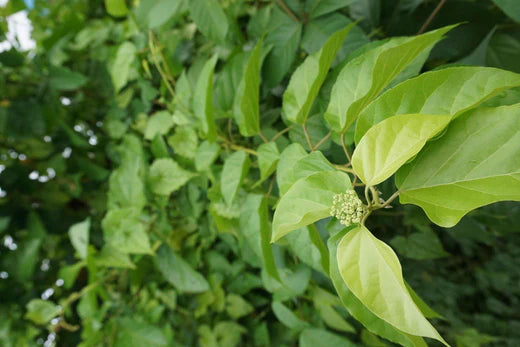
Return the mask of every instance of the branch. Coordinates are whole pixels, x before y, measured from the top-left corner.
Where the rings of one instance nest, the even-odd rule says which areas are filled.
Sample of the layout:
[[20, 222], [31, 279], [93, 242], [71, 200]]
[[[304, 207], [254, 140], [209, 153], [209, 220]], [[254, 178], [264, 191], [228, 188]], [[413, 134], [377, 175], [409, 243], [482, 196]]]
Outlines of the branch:
[[283, 0], [277, 0], [278, 5], [287, 13], [290, 18], [297, 22], [300, 22], [299, 18], [297, 17], [285, 3]]
[[427, 29], [431, 22], [435, 17], [441, 8], [447, 0], [441, 0], [439, 3], [427, 19], [418, 32], [417, 35], [419, 35], [421, 34]]

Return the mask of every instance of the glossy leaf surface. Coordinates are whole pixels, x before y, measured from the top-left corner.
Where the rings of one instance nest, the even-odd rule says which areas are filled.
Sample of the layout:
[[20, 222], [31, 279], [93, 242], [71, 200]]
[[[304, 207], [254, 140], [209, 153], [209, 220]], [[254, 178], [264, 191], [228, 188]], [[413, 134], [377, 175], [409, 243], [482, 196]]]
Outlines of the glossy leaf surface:
[[453, 226], [468, 212], [478, 207], [498, 201], [507, 200], [520, 200], [520, 161], [515, 159], [520, 157], [520, 104], [510, 106], [476, 109], [465, 114], [452, 122], [447, 131], [440, 139], [426, 146], [416, 159], [397, 172], [396, 183], [401, 191], [400, 199], [401, 203], [412, 203], [420, 206], [434, 223], [447, 227]]
[[354, 24], [350, 24], [345, 28], [333, 34], [325, 43], [319, 51], [308, 56], [292, 75], [288, 86], [283, 95], [283, 112], [289, 121], [301, 124], [305, 122], [309, 114], [309, 112], [330, 67], [343, 41]]
[[324, 117], [335, 132], [344, 132], [350, 127], [364, 108], [396, 77], [423, 52], [429, 49], [441, 39], [443, 35], [454, 27], [450, 26], [415, 37], [394, 38], [383, 44], [355, 58], [347, 63], [340, 72], [332, 89], [329, 105]]
[[299, 228], [310, 224], [316, 221], [330, 216], [330, 209], [335, 194], [342, 193], [351, 188], [350, 180], [348, 175], [342, 172], [336, 171], [321, 171], [301, 179], [294, 184], [280, 200], [274, 215], [273, 222], [273, 227], [272, 242], [274, 242], [290, 232]]
[[337, 253], [337, 260], [340, 273], [347, 286], [362, 303], [377, 316], [386, 321], [398, 329], [408, 334], [429, 337], [446, 344], [439, 334], [423, 315], [411, 297], [405, 285], [400, 264], [398, 258], [390, 247], [373, 236], [370, 231], [361, 225], [347, 233], [339, 243]]
[[486, 67], [454, 67], [425, 73], [415, 78], [406, 81], [387, 91], [367, 107], [360, 115], [356, 127], [355, 139], [357, 144], [369, 128], [385, 119], [396, 115], [417, 113], [435, 115], [450, 115], [454, 117], [475, 106], [504, 90], [520, 85], [520, 75], [512, 72]]
[[400, 115], [388, 118], [372, 127], [364, 136], [359, 143], [354, 152], [352, 158], [352, 166], [356, 173], [366, 185], [373, 186], [382, 182], [395, 173], [399, 168], [420, 151], [428, 140], [444, 129], [449, 122], [451, 118], [450, 116], [443, 116], [411, 114], [412, 115]]

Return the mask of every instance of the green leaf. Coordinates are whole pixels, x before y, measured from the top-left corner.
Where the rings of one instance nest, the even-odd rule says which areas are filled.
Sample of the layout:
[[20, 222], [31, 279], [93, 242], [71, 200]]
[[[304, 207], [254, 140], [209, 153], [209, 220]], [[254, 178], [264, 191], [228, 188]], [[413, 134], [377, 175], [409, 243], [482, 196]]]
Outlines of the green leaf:
[[283, 323], [287, 327], [296, 331], [300, 331], [308, 327], [309, 325], [308, 323], [300, 319], [287, 307], [279, 301], [274, 301], [271, 305], [274, 314], [279, 321]]
[[201, 293], [210, 290], [209, 284], [203, 276], [192, 268], [187, 262], [180, 257], [167, 245], [163, 244], [157, 251], [155, 259], [157, 267], [166, 280], [181, 292], [192, 293]]
[[118, 49], [114, 60], [111, 65], [109, 70], [112, 80], [114, 87], [116, 93], [120, 91], [127, 83], [129, 78], [130, 66], [134, 61], [137, 50], [134, 44], [128, 41], [121, 43]]
[[153, 139], [150, 145], [150, 149], [152, 153], [155, 158], [169, 158], [170, 156], [167, 145], [163, 138], [160, 134], [157, 134]]
[[192, 128], [187, 126], [176, 127], [174, 135], [170, 136], [167, 141], [170, 146], [174, 149], [174, 153], [178, 154], [186, 158], [194, 159], [196, 154], [198, 143], [198, 139], [196, 131]]
[[249, 59], [249, 52], [240, 51], [236, 54], [228, 58], [228, 60], [218, 75], [215, 86], [215, 95], [216, 106], [221, 109], [226, 111], [232, 109], [236, 96], [239, 85], [241, 82], [246, 65]]
[[121, 209], [110, 210], [102, 220], [102, 226], [106, 243], [123, 253], [128, 253], [151, 254], [151, 250], [148, 236], [144, 227], [139, 220], [139, 211], [135, 208], [125, 208]]
[[220, 147], [217, 143], [213, 143], [208, 141], [203, 141], [200, 145], [197, 150], [195, 157], [195, 166], [197, 171], [200, 172], [207, 170], [211, 165], [218, 157], [220, 151]]
[[172, 115], [167, 111], [159, 111], [150, 116], [149, 120], [148, 118], [146, 129], [144, 134], [144, 138], [148, 140], [152, 140], [156, 135], [166, 135], [173, 126], [173, 122]]
[[493, 1], [504, 13], [517, 22], [520, 23], [520, 4], [518, 1], [514, 0], [493, 0]]
[[406, 236], [396, 236], [389, 242], [396, 250], [401, 255], [408, 258], [419, 260], [435, 259], [445, 257], [450, 255], [444, 249], [437, 235], [432, 231], [425, 231], [421, 232], [416, 232]]
[[380, 318], [391, 324], [398, 329], [408, 334], [433, 338], [447, 345], [432, 325], [428, 322], [412, 299], [405, 285], [399, 260], [391, 248], [383, 242], [374, 237], [364, 226], [359, 226], [347, 233], [339, 243], [337, 253], [337, 261], [341, 276], [348, 287], [365, 306]]
[[343, 239], [346, 233], [355, 228], [354, 226], [339, 232], [330, 238], [327, 242], [330, 256], [330, 277], [337, 292], [339, 297], [344, 305], [352, 316], [361, 323], [371, 332], [387, 339], [395, 343], [405, 346], [415, 346], [426, 347], [427, 345], [421, 337], [406, 334], [398, 330], [387, 322], [379, 318], [364, 305], [352, 292], [347, 286], [341, 276], [337, 261], [338, 247], [339, 242]]
[[487, 65], [512, 71], [519, 73], [520, 71], [520, 66], [518, 66], [517, 62], [520, 57], [520, 40], [515, 36], [500, 32], [493, 35], [490, 41], [487, 53]]
[[128, 11], [128, 9], [126, 5], [125, 0], [105, 0], [105, 6], [107, 11], [111, 16], [118, 17], [123, 17], [127, 15]]
[[255, 308], [240, 296], [232, 293], [226, 297], [226, 311], [231, 318], [236, 320], [253, 312]]
[[382, 45], [370, 50], [348, 62], [342, 69], [332, 89], [329, 105], [324, 117], [334, 131], [339, 132], [344, 132], [352, 125], [362, 110], [393, 80], [410, 64], [425, 51], [429, 51], [435, 43], [439, 41], [445, 33], [454, 27], [448, 26], [419, 36], [394, 38]]
[[283, 113], [288, 120], [299, 124], [304, 124], [308, 116], [315, 99], [333, 61], [341, 45], [347, 34], [353, 26], [353, 23], [344, 28], [334, 33], [325, 43], [319, 51], [308, 56], [292, 75], [288, 86], [283, 95]]
[[43, 325], [48, 323], [61, 312], [61, 308], [53, 303], [52, 302], [39, 299], [33, 299], [28, 303], [26, 307], [27, 311], [24, 317], [29, 320], [30, 320], [36, 324]]
[[407, 115], [399, 115], [388, 118], [372, 127], [363, 137], [356, 148], [352, 157], [352, 166], [358, 177], [368, 186], [373, 186], [384, 181], [392, 175], [404, 164], [421, 150], [427, 141], [443, 130], [450, 121], [451, 116], [412, 114]]
[[89, 239], [90, 219], [88, 218], [82, 222], [78, 223], [71, 226], [68, 231], [69, 237], [74, 248], [78, 254], [81, 259], [86, 259], [88, 250]]
[[54, 89], [60, 91], [70, 91], [78, 89], [84, 85], [88, 82], [88, 78], [82, 74], [78, 72], [72, 71], [70, 69], [63, 67], [51, 67], [50, 72], [49, 81], [49, 85]]
[[482, 66], [486, 66], [487, 55], [489, 44], [491, 39], [496, 31], [497, 27], [495, 25], [486, 36], [480, 43], [470, 54], [459, 60], [455, 64], [467, 65]]
[[229, 205], [231, 205], [241, 185], [249, 170], [250, 162], [249, 158], [246, 152], [242, 151], [236, 151], [225, 160], [221, 175], [221, 191], [225, 202]]
[[280, 83], [290, 69], [295, 59], [299, 44], [302, 28], [302, 23], [293, 20], [275, 6], [273, 11], [269, 25], [270, 30], [266, 38], [266, 46], [272, 45], [273, 47], [270, 52], [266, 57], [263, 69], [263, 76], [268, 87], [274, 87]]
[[269, 223], [268, 210], [266, 198], [262, 195], [256, 194], [248, 194], [240, 213], [239, 227], [239, 232], [244, 235], [245, 240], [249, 245], [251, 249], [262, 261], [263, 267], [268, 274], [275, 279], [280, 280], [280, 278], [275, 264], [272, 247], [270, 243], [271, 233], [271, 229]]
[[109, 245], [105, 245], [101, 250], [96, 256], [94, 260], [98, 266], [107, 267], [123, 268], [134, 269], [136, 268], [132, 262], [128, 254], [120, 252], [116, 247]]
[[354, 333], [356, 332], [355, 328], [350, 325], [335, 309], [334, 307], [340, 307], [342, 306], [341, 302], [337, 296], [330, 293], [318, 287], [315, 288], [313, 295], [313, 303], [316, 308], [319, 312], [325, 323], [332, 328], [339, 331], [350, 332]]
[[277, 146], [275, 142], [268, 142], [260, 145], [257, 150], [258, 156], [258, 164], [260, 171], [260, 182], [264, 181], [267, 178], [276, 170], [277, 164], [280, 158], [280, 154]]
[[305, 150], [301, 145], [297, 143], [293, 143], [286, 147], [282, 152], [280, 156], [280, 159], [277, 165], [276, 179], [279, 191], [281, 197], [290, 187], [294, 183], [292, 170], [294, 165], [298, 160], [307, 156], [307, 152]]
[[218, 55], [215, 55], [205, 63], [199, 75], [195, 88], [192, 101], [193, 103], [193, 110], [195, 115], [199, 120], [203, 132], [209, 141], [214, 141], [216, 137], [216, 131], [213, 113], [213, 102], [212, 98], [213, 90], [213, 77], [214, 69], [218, 59]]
[[182, 0], [159, 0], [154, 3], [147, 15], [147, 22], [150, 29], [156, 28], [164, 24], [171, 18], [176, 14], [183, 2]]
[[162, 158], [160, 159], [156, 159], [150, 167], [149, 179], [151, 191], [159, 195], [169, 195], [184, 185], [197, 174], [188, 171], [179, 166], [172, 158]]
[[520, 162], [510, 158], [517, 158], [520, 152], [520, 104], [495, 108], [481, 108], [466, 113], [451, 123], [446, 133], [438, 140], [426, 146], [419, 154], [416, 159], [399, 170], [396, 175], [396, 183], [401, 192], [400, 199], [401, 203], [412, 203], [420, 206], [434, 223], [446, 227], [452, 227], [468, 212], [478, 207], [498, 201], [509, 200], [520, 201]]
[[334, 166], [330, 163], [320, 151], [317, 151], [307, 154], [300, 145], [294, 144], [285, 149], [278, 166], [277, 178], [280, 195], [284, 195], [294, 183], [300, 179], [307, 177], [318, 172], [335, 170]]
[[159, 327], [150, 324], [132, 317], [126, 317], [118, 319], [117, 323], [116, 335], [114, 347], [139, 347], [143, 346], [152, 347], [162, 347], [171, 346], [171, 344]]
[[345, 7], [356, 0], [311, 0], [305, 2], [305, 12], [308, 14], [309, 18], [316, 18], [318, 17]]
[[299, 347], [314, 347], [318, 346], [327, 347], [334, 347], [338, 346], [351, 347], [356, 347], [357, 345], [345, 338], [339, 335], [330, 332], [326, 330], [314, 328], [310, 328], [303, 330], [299, 337]]
[[234, 116], [239, 128], [240, 134], [244, 136], [254, 136], [260, 131], [259, 116], [259, 99], [260, 77], [260, 72], [262, 57], [262, 47], [263, 39], [260, 39], [254, 48], [250, 55], [240, 82], [237, 89], [234, 102]]
[[190, 15], [195, 22], [198, 28], [204, 35], [213, 40], [221, 42], [224, 41], [228, 31], [229, 24], [225, 13], [217, 0], [191, 0], [187, 3], [189, 4]]
[[329, 269], [329, 258], [327, 250], [322, 240], [318, 231], [314, 225], [310, 225], [297, 230], [296, 232], [290, 233], [286, 236], [291, 251], [304, 263], [308, 265], [315, 270], [328, 275]]
[[359, 116], [356, 127], [355, 139], [357, 144], [366, 132], [374, 125], [388, 118], [396, 115], [417, 113], [424, 114], [450, 115], [455, 117], [472, 108], [502, 91], [520, 85], [520, 75], [511, 72], [493, 68], [479, 67], [454, 67], [425, 73], [415, 78], [408, 80], [385, 92], [365, 109]]
[[350, 180], [348, 175], [342, 172], [336, 171], [321, 171], [299, 180], [282, 196], [274, 214], [273, 223], [273, 230], [271, 242], [275, 242], [290, 232], [319, 220], [330, 216], [330, 209], [335, 194], [342, 193], [351, 188]]
[[[309, 54], [319, 51], [323, 44], [330, 36], [340, 29], [344, 28], [352, 22], [349, 18], [337, 12], [332, 13], [312, 20], [305, 25], [301, 43], [302, 48]], [[351, 53], [358, 48], [369, 42], [367, 37], [359, 27], [353, 26], [341, 46], [332, 65], [333, 66], [337, 63], [342, 61]], [[330, 74], [326, 77], [329, 78]]]

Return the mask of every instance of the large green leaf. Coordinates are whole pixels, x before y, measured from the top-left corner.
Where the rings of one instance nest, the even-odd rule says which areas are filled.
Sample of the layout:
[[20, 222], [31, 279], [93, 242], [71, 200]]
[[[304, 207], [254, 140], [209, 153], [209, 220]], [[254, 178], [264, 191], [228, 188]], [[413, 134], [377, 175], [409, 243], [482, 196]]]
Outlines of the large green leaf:
[[293, 20], [276, 7], [273, 12], [269, 26], [269, 32], [266, 38], [266, 45], [271, 45], [273, 46], [270, 52], [267, 56], [263, 68], [263, 76], [268, 86], [273, 87], [280, 83], [290, 69], [293, 62], [296, 57], [302, 29], [302, 23]]
[[193, 95], [193, 110], [195, 115], [199, 120], [201, 128], [209, 141], [214, 141], [216, 137], [216, 129], [213, 112], [213, 79], [214, 69], [218, 59], [218, 55], [215, 55], [207, 61], [200, 72]]
[[152, 252], [151, 249], [148, 236], [144, 227], [139, 219], [140, 215], [138, 209], [130, 207], [129, 208], [115, 209], [108, 212], [102, 221], [102, 226], [106, 243], [123, 253], [133, 253], [148, 254]]
[[155, 259], [157, 267], [166, 280], [170, 283], [177, 289], [182, 292], [191, 293], [199, 293], [207, 291], [210, 289], [209, 285], [203, 275], [193, 269], [190, 264], [189, 264], [179, 256], [167, 245], [163, 244], [157, 251]]
[[199, 29], [203, 34], [211, 39], [218, 41], [224, 41], [227, 34], [229, 25], [227, 17], [218, 0], [191, 0], [188, 2], [189, 6], [190, 14]]
[[125, 86], [128, 81], [129, 77], [130, 66], [134, 60], [137, 49], [133, 43], [126, 41], [121, 44], [118, 48], [115, 58], [110, 67], [110, 73], [113, 83], [115, 91], [118, 92], [121, 88]]
[[229, 205], [231, 205], [239, 188], [248, 172], [250, 164], [249, 158], [246, 152], [242, 151], [236, 151], [225, 160], [221, 175], [221, 191], [225, 202]]
[[447, 345], [435, 329], [422, 314], [410, 295], [403, 280], [401, 267], [398, 258], [390, 247], [376, 238], [363, 226], [359, 226], [347, 233], [339, 243], [337, 251], [337, 260], [340, 273], [347, 286], [362, 303], [377, 316], [386, 321], [398, 329], [408, 334], [433, 338]]
[[43, 325], [48, 323], [50, 320], [56, 316], [62, 311], [61, 307], [51, 302], [39, 299], [33, 299], [26, 305], [27, 311], [24, 317], [25, 318], [37, 324]]
[[240, 231], [243, 235], [246, 241], [255, 254], [261, 259], [265, 270], [271, 277], [280, 280], [279, 275], [274, 260], [272, 248], [270, 241], [271, 235], [266, 198], [262, 195], [254, 194], [249, 194], [246, 199], [240, 213]]
[[447, 227], [453, 226], [468, 212], [478, 207], [498, 201], [507, 200], [520, 200], [520, 161], [514, 159], [520, 156], [520, 104], [495, 108], [482, 108], [471, 111], [461, 116], [450, 124], [446, 133], [438, 140], [427, 145], [419, 154], [416, 159], [399, 170], [396, 175], [396, 183], [401, 192], [400, 199], [401, 203], [413, 203], [423, 208], [430, 219], [437, 224]]
[[[342, 305], [340, 299], [334, 294], [329, 293], [328, 291], [324, 290], [317, 286], [314, 290], [312, 299], [314, 305], [319, 312], [325, 323], [332, 328], [341, 331], [356, 333], [355, 328], [351, 325], [336, 311], [335, 307], [341, 307]], [[328, 251], [327, 253], [327, 262], [328, 260]]]
[[128, 9], [126, 5], [125, 0], [105, 0], [105, 6], [107, 11], [111, 16], [118, 17], [124, 17], [128, 13]]
[[277, 183], [281, 195], [285, 194], [292, 185], [301, 178], [304, 178], [316, 172], [334, 170], [334, 166], [330, 163], [320, 151], [316, 151], [309, 154], [298, 144], [292, 144], [283, 151], [281, 155], [277, 170]]
[[69, 237], [72, 244], [81, 259], [86, 259], [87, 255], [89, 240], [90, 219], [88, 218], [83, 221], [75, 224], [70, 227], [68, 231]]
[[451, 119], [449, 115], [442, 116], [430, 115], [411, 114], [409, 115], [400, 115], [388, 118], [372, 127], [363, 137], [354, 151], [352, 158], [352, 167], [360, 179], [367, 185], [372, 186], [381, 183], [395, 173], [399, 168], [420, 151], [428, 140], [444, 129]]
[[177, 164], [173, 159], [167, 158], [162, 158], [154, 161], [150, 167], [149, 180], [151, 190], [156, 194], [161, 195], [168, 195], [177, 190], [189, 181], [195, 174], [184, 169]]
[[520, 3], [516, 0], [493, 0], [494, 3], [506, 14], [511, 18], [520, 23]]
[[361, 323], [371, 332], [387, 339], [393, 342], [406, 346], [415, 346], [426, 347], [427, 345], [421, 337], [410, 335], [400, 331], [382, 319], [378, 317], [365, 306], [353, 293], [347, 286], [341, 276], [338, 264], [337, 257], [338, 245], [348, 231], [356, 227], [352, 227], [348, 229], [345, 229], [330, 237], [327, 243], [330, 256], [330, 277], [339, 297], [344, 305], [352, 316]]
[[148, 119], [144, 135], [144, 139], [151, 140], [157, 135], [163, 135], [167, 134], [174, 124], [173, 123], [173, 119], [171, 114], [167, 111], [159, 111], [150, 116], [150, 118]]
[[331, 65], [342, 43], [353, 24], [351, 24], [344, 28], [334, 33], [325, 43], [319, 51], [308, 56], [292, 75], [288, 86], [283, 95], [283, 112], [289, 121], [301, 124], [305, 123], [315, 99]]
[[299, 180], [282, 196], [274, 214], [273, 225], [272, 242], [274, 242], [290, 232], [324, 218], [330, 216], [330, 209], [335, 194], [342, 193], [351, 188], [350, 180], [348, 175], [342, 172], [336, 171], [321, 171]]
[[329, 269], [329, 264], [328, 253], [318, 231], [314, 225], [310, 225], [297, 230], [296, 232], [290, 233], [286, 236], [291, 251], [304, 263], [308, 265], [315, 270], [328, 275]]
[[299, 347], [314, 347], [318, 346], [327, 347], [335, 347], [339, 346], [348, 347], [356, 347], [357, 345], [347, 339], [346, 338], [323, 329], [313, 328], [310, 328], [303, 330], [299, 337]]
[[335, 132], [344, 132], [350, 127], [364, 108], [395, 78], [410, 64], [419, 56], [432, 48], [434, 44], [440, 40], [445, 33], [454, 27], [449, 26], [414, 37], [393, 38], [384, 44], [373, 49], [349, 61], [340, 72], [332, 89], [330, 102], [324, 117]]
[[277, 146], [275, 142], [269, 142], [260, 145], [257, 150], [258, 156], [258, 164], [260, 171], [260, 182], [264, 181], [268, 177], [275, 171], [280, 157], [280, 154]]
[[49, 81], [49, 85], [53, 88], [60, 91], [70, 91], [75, 90], [83, 86], [88, 82], [88, 78], [82, 74], [71, 70], [67, 68], [63, 67], [51, 67], [50, 72]]
[[355, 139], [357, 144], [370, 127], [390, 117], [401, 114], [432, 114], [456, 116], [488, 99], [502, 91], [520, 85], [520, 75], [507, 71], [484, 67], [455, 67], [426, 73], [415, 78], [408, 80], [385, 92], [365, 109], [359, 116], [356, 127]]
[[148, 28], [155, 28], [160, 26], [164, 24], [171, 18], [175, 15], [179, 8], [182, 4], [183, 0], [157, 0], [153, 5], [147, 15]]
[[138, 318], [140, 316], [134, 315], [131, 317], [124, 317], [117, 320], [117, 325], [114, 347], [138, 347], [142, 346], [153, 347], [165, 347], [171, 345], [162, 330], [158, 326], [152, 325]]
[[260, 76], [260, 72], [262, 56], [262, 38], [256, 45], [251, 54], [248, 60], [239, 85], [236, 92], [234, 104], [234, 116], [239, 128], [240, 134], [244, 136], [254, 136], [260, 131], [259, 116], [259, 98]]

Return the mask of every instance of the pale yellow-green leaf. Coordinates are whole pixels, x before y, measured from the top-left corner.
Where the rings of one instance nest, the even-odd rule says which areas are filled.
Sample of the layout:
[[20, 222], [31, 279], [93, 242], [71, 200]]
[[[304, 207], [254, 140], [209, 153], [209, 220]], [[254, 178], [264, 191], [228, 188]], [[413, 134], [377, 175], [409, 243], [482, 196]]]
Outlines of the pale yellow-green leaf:
[[361, 180], [367, 185], [372, 186], [381, 183], [392, 175], [404, 164], [421, 150], [427, 141], [441, 131], [450, 122], [451, 116], [410, 114], [412, 115], [400, 115], [389, 118], [377, 124], [370, 129], [361, 140], [354, 152], [352, 158], [352, 165], [354, 170]]
[[395, 253], [389, 246], [372, 235], [370, 231], [363, 226], [359, 226], [346, 234], [340, 242], [337, 252], [337, 260], [341, 275], [348, 287], [361, 302], [378, 317], [386, 321], [401, 331], [413, 335], [433, 338], [448, 345], [421, 312], [410, 295], [403, 279], [401, 266]]

